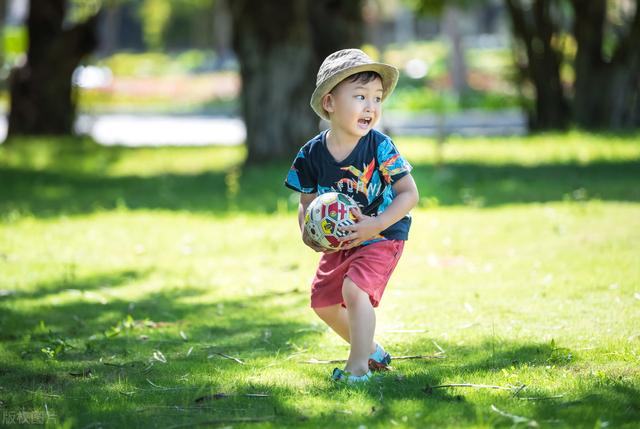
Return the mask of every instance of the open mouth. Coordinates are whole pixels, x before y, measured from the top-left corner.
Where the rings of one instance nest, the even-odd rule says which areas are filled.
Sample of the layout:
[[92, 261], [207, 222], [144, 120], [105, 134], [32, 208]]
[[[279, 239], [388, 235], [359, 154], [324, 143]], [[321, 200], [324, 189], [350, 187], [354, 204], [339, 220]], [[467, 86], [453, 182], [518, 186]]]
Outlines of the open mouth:
[[358, 121], [359, 124], [361, 125], [368, 126], [371, 124], [372, 120], [372, 118], [360, 118]]

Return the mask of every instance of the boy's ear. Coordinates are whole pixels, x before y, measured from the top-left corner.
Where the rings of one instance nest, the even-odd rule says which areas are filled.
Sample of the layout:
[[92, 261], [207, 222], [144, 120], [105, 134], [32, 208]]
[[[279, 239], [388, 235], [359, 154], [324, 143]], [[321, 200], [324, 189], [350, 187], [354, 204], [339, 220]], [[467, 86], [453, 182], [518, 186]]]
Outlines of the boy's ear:
[[322, 105], [323, 109], [327, 112], [332, 113], [334, 112], [334, 103], [333, 94], [329, 93], [322, 97]]

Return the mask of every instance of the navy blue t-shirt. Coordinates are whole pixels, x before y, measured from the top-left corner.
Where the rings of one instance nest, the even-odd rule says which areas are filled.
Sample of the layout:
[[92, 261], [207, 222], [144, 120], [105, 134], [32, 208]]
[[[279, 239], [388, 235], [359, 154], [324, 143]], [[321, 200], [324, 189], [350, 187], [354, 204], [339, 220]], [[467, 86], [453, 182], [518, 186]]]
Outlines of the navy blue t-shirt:
[[[326, 139], [327, 130], [322, 132], [308, 142], [299, 150], [285, 181], [286, 186], [298, 192], [318, 195], [328, 192], [338, 192], [348, 195], [356, 201], [365, 215], [376, 216], [386, 209], [396, 195], [391, 185], [409, 173], [412, 167], [400, 154], [389, 137], [376, 130], [372, 130], [359, 140], [355, 148], [343, 161], [337, 162], [327, 148]], [[362, 243], [367, 244], [384, 239], [407, 240], [412, 218], [408, 215], [381, 232], [381, 237]]]

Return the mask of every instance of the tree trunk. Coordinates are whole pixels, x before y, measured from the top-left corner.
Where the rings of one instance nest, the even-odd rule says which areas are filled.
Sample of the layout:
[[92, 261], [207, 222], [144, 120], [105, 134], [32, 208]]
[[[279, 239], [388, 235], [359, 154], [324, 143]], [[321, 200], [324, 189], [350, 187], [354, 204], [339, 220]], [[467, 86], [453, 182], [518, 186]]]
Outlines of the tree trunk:
[[525, 12], [517, 0], [505, 0], [511, 19], [515, 38], [521, 42], [525, 48], [527, 64], [520, 69], [525, 71], [525, 78], [530, 80], [535, 90], [535, 108], [529, 115], [530, 127], [534, 129], [563, 129], [567, 127], [570, 121], [570, 111], [568, 102], [561, 83], [560, 70], [561, 54], [555, 51], [551, 42], [555, 31], [550, 13], [550, 2], [546, 0], [535, 0], [532, 7], [532, 14]]
[[298, 147], [311, 136], [317, 126], [308, 106], [308, 96], [312, 90], [312, 53], [310, 49], [311, 37], [307, 23], [307, 1], [289, 0], [285, 1], [267, 0], [256, 2], [245, 0], [234, 0], [230, 5], [233, 17], [234, 34], [233, 41], [235, 51], [239, 59], [242, 82], [241, 104], [247, 131], [248, 163], [253, 163], [292, 156]]
[[572, 0], [575, 13], [574, 32], [578, 48], [576, 55], [575, 66], [576, 76], [574, 101], [574, 120], [578, 126], [589, 129], [620, 129], [640, 126], [640, 48], [637, 41], [640, 40], [640, 7], [636, 6], [635, 17], [626, 36], [620, 42], [610, 60], [606, 61], [603, 56], [604, 30], [606, 24], [607, 0]]
[[105, 56], [109, 56], [116, 52], [119, 46], [120, 24], [121, 19], [120, 14], [121, 12], [119, 7], [115, 0], [110, 0], [104, 3], [103, 8], [102, 28], [100, 32], [101, 45], [100, 52]]
[[452, 86], [456, 95], [460, 96], [468, 91], [467, 74], [467, 70], [463, 43], [459, 23], [462, 17], [461, 9], [455, 5], [446, 5], [444, 11], [444, 15], [442, 19], [443, 25], [443, 31], [450, 42], [449, 63], [451, 72]]
[[361, 33], [362, 27], [359, 11], [359, 1], [313, 0], [265, 0], [258, 2], [246, 0], [233, 0], [229, 5], [233, 18], [233, 45], [239, 60], [242, 83], [241, 103], [247, 131], [248, 163], [252, 163], [291, 158], [304, 143], [317, 133], [319, 120], [309, 106], [309, 100], [315, 86], [315, 78], [321, 61], [330, 53], [352, 42]]
[[29, 40], [26, 63], [12, 70], [9, 79], [11, 98], [8, 133], [8, 137], [24, 134], [43, 135], [41, 134], [66, 135], [72, 134], [75, 115], [75, 101], [72, 96], [71, 76], [81, 59], [96, 48], [97, 42], [96, 28], [97, 16], [92, 17], [86, 22], [64, 30], [63, 25], [66, 8], [66, 0], [31, 0], [27, 25]]
[[363, 0], [309, 0], [310, 10], [309, 18], [312, 31], [313, 51], [315, 60], [313, 74], [310, 78], [315, 85], [316, 74], [323, 60], [330, 54], [338, 50], [348, 48], [357, 48], [361, 46], [364, 40], [364, 25], [362, 13]]
[[228, 60], [233, 57], [232, 46], [232, 18], [227, 0], [216, 0], [214, 3], [213, 26], [214, 38], [214, 45], [217, 58], [216, 59], [216, 65], [219, 67], [223, 67]]

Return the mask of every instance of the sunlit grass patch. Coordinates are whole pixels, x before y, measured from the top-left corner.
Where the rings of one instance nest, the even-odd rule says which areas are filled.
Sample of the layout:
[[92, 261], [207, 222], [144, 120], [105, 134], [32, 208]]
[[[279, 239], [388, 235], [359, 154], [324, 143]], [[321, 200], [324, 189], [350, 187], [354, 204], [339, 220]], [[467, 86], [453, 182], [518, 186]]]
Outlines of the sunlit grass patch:
[[412, 163], [423, 201], [413, 212], [412, 235], [377, 313], [377, 339], [395, 356], [427, 356], [393, 361], [393, 370], [356, 389], [329, 381], [334, 365], [304, 362], [347, 358], [348, 347], [319, 321], [309, 307], [308, 287], [318, 257], [300, 244], [295, 218], [296, 200], [281, 183], [289, 163], [243, 168], [241, 148], [134, 149], [66, 146], [32, 159], [19, 151], [47, 152], [46, 140], [31, 142], [31, 149], [0, 147], [0, 419], [4, 410], [48, 410], [57, 416], [48, 426], [166, 427], [212, 421], [235, 427], [525, 427], [635, 427], [640, 421], [640, 263], [640, 195], [638, 191], [640, 151], [634, 137], [574, 134], [509, 139], [450, 139], [438, 159], [436, 142], [425, 139], [397, 139], [398, 146]]

